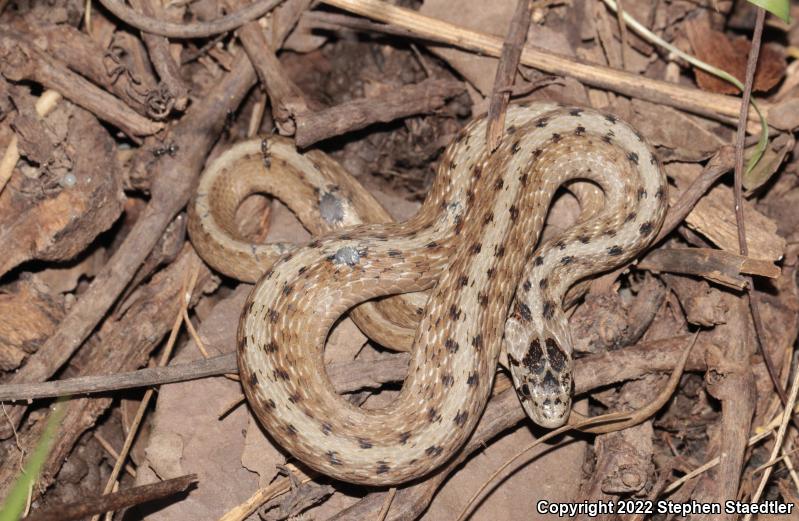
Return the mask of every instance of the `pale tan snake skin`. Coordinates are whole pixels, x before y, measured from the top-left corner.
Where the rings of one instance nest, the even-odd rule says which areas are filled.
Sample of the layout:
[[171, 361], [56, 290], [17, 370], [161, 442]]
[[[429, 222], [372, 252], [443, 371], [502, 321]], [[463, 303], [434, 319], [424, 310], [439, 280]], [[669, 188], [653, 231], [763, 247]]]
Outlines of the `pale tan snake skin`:
[[[484, 149], [485, 119], [474, 120], [446, 150], [430, 193], [416, 216], [407, 222], [356, 226], [332, 233], [283, 255], [262, 277], [250, 296], [239, 326], [239, 364], [244, 390], [256, 415], [276, 441], [308, 466], [340, 480], [375, 485], [396, 484], [423, 476], [445, 462], [468, 438], [485, 407], [504, 336], [512, 375], [525, 410], [543, 426], [564, 423], [571, 403], [571, 341], [560, 303], [567, 288], [580, 279], [628, 261], [648, 245], [659, 229], [666, 209], [666, 181], [651, 150], [636, 131], [614, 117], [588, 110], [536, 103], [509, 107], [505, 140], [491, 156]], [[398, 398], [384, 409], [360, 409], [336, 394], [324, 372], [322, 352], [327, 334], [337, 319], [355, 305], [375, 297], [426, 290], [433, 288], [415, 335], [408, 375]], [[534, 249], [553, 195], [560, 185], [574, 179], [589, 179], [603, 188], [605, 207], [552, 241]], [[201, 182], [189, 229], [201, 255], [209, 242], [204, 220], [211, 214], [210, 191]]]

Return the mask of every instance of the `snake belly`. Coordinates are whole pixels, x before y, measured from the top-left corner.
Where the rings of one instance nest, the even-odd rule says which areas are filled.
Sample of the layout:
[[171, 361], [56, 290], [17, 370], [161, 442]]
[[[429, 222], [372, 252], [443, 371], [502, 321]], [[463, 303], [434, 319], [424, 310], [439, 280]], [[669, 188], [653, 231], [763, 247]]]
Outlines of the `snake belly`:
[[[371, 485], [393, 485], [424, 476], [445, 462], [467, 441], [486, 405], [504, 335], [516, 382], [520, 387], [523, 405], [546, 420], [563, 407], [553, 406], [555, 398], [568, 402], [570, 387], [570, 340], [560, 300], [566, 287], [575, 280], [612, 267], [636, 255], [656, 234], [664, 217], [666, 181], [651, 150], [636, 131], [614, 117], [587, 110], [529, 104], [508, 107], [506, 137], [491, 155], [484, 148], [485, 118], [473, 121], [445, 153], [429, 195], [415, 217], [402, 223], [354, 226], [328, 235], [282, 256], [262, 277], [250, 295], [238, 328], [238, 355], [243, 387], [255, 414], [274, 439], [303, 463], [338, 480]], [[336, 393], [326, 375], [322, 357], [326, 336], [337, 319], [355, 305], [373, 298], [432, 289], [414, 338], [408, 375], [396, 400], [384, 408], [368, 410], [356, 407]], [[536, 253], [535, 246], [554, 193], [563, 182], [585, 178], [603, 189], [605, 208]], [[530, 385], [545, 389], [536, 397]]]

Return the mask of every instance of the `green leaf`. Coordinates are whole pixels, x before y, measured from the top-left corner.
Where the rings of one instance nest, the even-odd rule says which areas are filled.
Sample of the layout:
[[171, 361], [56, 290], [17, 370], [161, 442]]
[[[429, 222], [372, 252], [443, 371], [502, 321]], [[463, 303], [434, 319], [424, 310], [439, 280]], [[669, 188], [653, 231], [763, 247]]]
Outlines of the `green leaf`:
[[790, 17], [789, 10], [790, 12], [789, 0], [748, 0], [749, 2], [762, 8], [780, 18], [787, 23], [790, 24]]
[[42, 434], [33, 452], [29, 458], [22, 473], [17, 479], [8, 496], [0, 507], [0, 521], [16, 521], [20, 519], [27, 502], [28, 492], [38, 478], [44, 463], [47, 457], [59, 425], [65, 411], [65, 402], [60, 399], [52, 409]]

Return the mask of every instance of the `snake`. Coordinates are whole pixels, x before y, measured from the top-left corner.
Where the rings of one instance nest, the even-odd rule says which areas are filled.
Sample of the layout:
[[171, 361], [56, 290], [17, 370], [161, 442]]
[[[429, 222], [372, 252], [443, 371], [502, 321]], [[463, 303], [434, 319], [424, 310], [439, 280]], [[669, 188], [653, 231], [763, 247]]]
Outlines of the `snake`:
[[[524, 412], [543, 427], [555, 427], [567, 421], [572, 399], [572, 341], [562, 299], [573, 284], [631, 261], [649, 246], [662, 225], [667, 205], [667, 180], [651, 147], [637, 130], [610, 113], [547, 102], [511, 103], [506, 112], [504, 137], [493, 152], [485, 147], [486, 116], [474, 118], [444, 151], [428, 194], [415, 216], [398, 223], [334, 161], [320, 151], [297, 152], [286, 138], [255, 139], [235, 146], [208, 164], [189, 209], [189, 235], [200, 256], [222, 273], [257, 281], [242, 312], [237, 333], [237, 352], [242, 388], [255, 415], [274, 441], [310, 468], [339, 480], [372, 486], [395, 485], [424, 477], [449, 460], [469, 438], [488, 401], [501, 350], [506, 351], [512, 380]], [[358, 407], [336, 393], [324, 370], [323, 349], [331, 328], [348, 311], [364, 329], [394, 328], [385, 341], [410, 352], [409, 372], [398, 395], [389, 405], [374, 409]], [[316, 237], [304, 245], [269, 244], [256, 246], [236, 234], [235, 212], [243, 197], [261, 190], [282, 200]], [[553, 197], [562, 186], [586, 180], [592, 188], [582, 193], [590, 206], [570, 228], [539, 245], [539, 237]], [[594, 189], [600, 198], [584, 195]]]

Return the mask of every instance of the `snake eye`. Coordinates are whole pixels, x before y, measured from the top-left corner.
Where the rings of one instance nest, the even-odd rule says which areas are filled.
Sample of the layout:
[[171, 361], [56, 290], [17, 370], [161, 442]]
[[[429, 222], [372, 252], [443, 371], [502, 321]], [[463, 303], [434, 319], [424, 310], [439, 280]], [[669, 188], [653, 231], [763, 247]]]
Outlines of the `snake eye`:
[[521, 393], [524, 397], [530, 397], [530, 391], [528, 385], [525, 383], [521, 385], [519, 389]]

